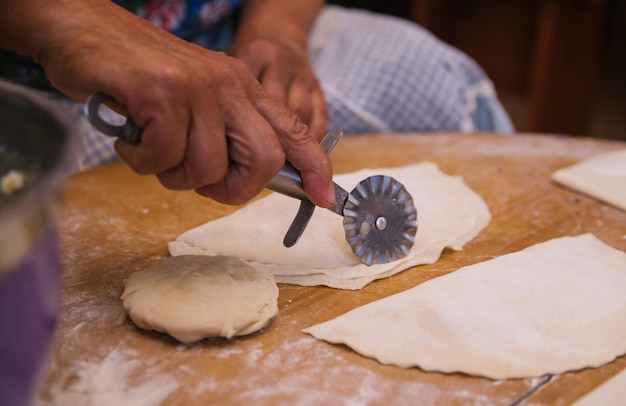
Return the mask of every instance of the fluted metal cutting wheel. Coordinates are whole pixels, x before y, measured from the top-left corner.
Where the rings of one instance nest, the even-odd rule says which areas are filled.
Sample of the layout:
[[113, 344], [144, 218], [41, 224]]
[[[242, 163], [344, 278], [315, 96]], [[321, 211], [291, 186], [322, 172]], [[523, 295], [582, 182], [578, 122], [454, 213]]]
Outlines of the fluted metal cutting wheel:
[[382, 175], [374, 175], [363, 180], [354, 188], [350, 194], [343, 210], [344, 222], [344, 228], [347, 240], [353, 252], [361, 261], [367, 265], [386, 263], [405, 257], [414, 243], [418, 227], [417, 212], [411, 195], [406, 189], [403, 184], [391, 177]]

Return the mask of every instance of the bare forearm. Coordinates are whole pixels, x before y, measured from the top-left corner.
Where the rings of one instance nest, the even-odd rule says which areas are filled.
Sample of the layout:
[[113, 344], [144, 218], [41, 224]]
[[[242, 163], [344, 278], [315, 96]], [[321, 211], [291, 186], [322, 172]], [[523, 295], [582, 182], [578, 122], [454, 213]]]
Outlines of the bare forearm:
[[119, 83], [108, 79], [111, 75], [85, 73], [86, 68], [93, 70], [93, 66], [117, 64], [116, 68], [123, 71], [126, 64], [125, 59], [119, 60], [125, 54], [140, 53], [152, 46], [178, 40], [139, 17], [125, 10], [109, 0], [48, 0], [44, 3], [38, 0], [4, 0], [0, 5], [0, 46], [31, 57], [42, 65], [52, 84], [65, 94], [78, 100], [84, 100], [88, 94], [105, 86]]
[[22, 54], [35, 57], [45, 48], [47, 42], [51, 41], [59, 33], [67, 34], [67, 30], [76, 25], [76, 16], [80, 16], [83, 21], [89, 20], [89, 11], [105, 2], [101, 0], [84, 0], [79, 1], [65, 0], [51, 0], [44, 2], [37, 0], [4, 0], [0, 6], [0, 47], [13, 50]]
[[302, 49], [306, 48], [307, 36], [313, 22], [319, 13], [324, 3], [324, 0], [252, 0], [246, 3], [237, 37], [237, 41], [244, 41], [256, 37], [266, 37], [284, 40]]

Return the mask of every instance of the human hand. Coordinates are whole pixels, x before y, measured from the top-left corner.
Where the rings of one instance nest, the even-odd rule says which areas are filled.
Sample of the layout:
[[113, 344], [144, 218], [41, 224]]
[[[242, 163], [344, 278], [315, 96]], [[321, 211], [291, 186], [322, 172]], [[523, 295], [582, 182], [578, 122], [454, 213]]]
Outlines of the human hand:
[[245, 62], [267, 92], [285, 104], [305, 122], [309, 125], [310, 133], [320, 142], [327, 130], [328, 118], [328, 107], [319, 83], [308, 61], [306, 51], [286, 42], [276, 38], [260, 36], [240, 42], [236, 41], [228, 51], [229, 54]]
[[69, 2], [81, 18], [73, 18], [67, 15], [40, 28], [49, 34], [39, 37], [34, 55], [56, 87], [66, 94], [80, 100], [97, 91], [107, 93], [124, 105], [135, 123], [143, 129], [141, 143], [135, 146], [118, 139], [115, 145], [117, 153], [139, 174], [155, 174], [164, 186], [171, 189], [194, 189], [200, 194], [228, 204], [241, 204], [260, 192], [288, 159], [300, 172], [305, 192], [315, 204], [326, 208], [335, 200], [331, 183], [332, 173], [330, 161], [304, 123], [287, 108], [264, 90], [243, 62], [222, 53], [211, 52], [177, 38], [107, 1], [85, 0], [80, 2]]

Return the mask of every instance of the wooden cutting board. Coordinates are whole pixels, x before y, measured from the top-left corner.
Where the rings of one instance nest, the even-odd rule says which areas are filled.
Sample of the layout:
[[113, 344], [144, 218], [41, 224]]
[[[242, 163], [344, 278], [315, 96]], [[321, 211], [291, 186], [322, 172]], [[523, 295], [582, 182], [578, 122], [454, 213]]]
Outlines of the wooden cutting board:
[[568, 405], [626, 367], [626, 356], [600, 368], [535, 378], [497, 381], [458, 374], [443, 374], [386, 366], [357, 354], [346, 347], [327, 344], [300, 332], [304, 328], [330, 319], [359, 306], [406, 289], [464, 266], [509, 253], [555, 237], [591, 232], [610, 245], [626, 252], [626, 213], [550, 182], [550, 173], [594, 154], [626, 147], [626, 143], [593, 139], [535, 135], [453, 134], [406, 134], [392, 135], [344, 136], [331, 155], [336, 174], [368, 167], [398, 166], [423, 161], [433, 161], [447, 174], [461, 175], [467, 184], [483, 197], [492, 212], [493, 220], [483, 232], [460, 252], [446, 250], [437, 263], [413, 268], [387, 279], [376, 281], [359, 291], [346, 291], [322, 287], [280, 285], [279, 314], [263, 331], [243, 338], [206, 340], [192, 345], [182, 345], [167, 336], [137, 329], [125, 315], [120, 298], [126, 277], [168, 256], [166, 244], [188, 229], [237, 210], [190, 193], [164, 190], [154, 177], [141, 177], [120, 163], [80, 173], [69, 180], [60, 207], [60, 233], [62, 248], [63, 300], [55, 350], [38, 398], [42, 403], [69, 404], [133, 404], [199, 405], [216, 404], [293, 405], [324, 404], [494, 404]]

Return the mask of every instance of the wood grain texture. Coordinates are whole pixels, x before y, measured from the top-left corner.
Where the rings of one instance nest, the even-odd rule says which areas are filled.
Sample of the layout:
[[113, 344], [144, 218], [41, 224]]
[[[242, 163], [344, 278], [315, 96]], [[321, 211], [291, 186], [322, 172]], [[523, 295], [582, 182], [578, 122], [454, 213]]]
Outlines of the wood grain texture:
[[443, 374], [386, 366], [358, 355], [344, 346], [334, 346], [301, 333], [301, 329], [335, 317], [351, 309], [404, 290], [467, 265], [500, 256], [555, 237], [591, 232], [608, 244], [626, 252], [626, 213], [550, 182], [551, 172], [603, 151], [626, 148], [626, 143], [584, 138], [530, 135], [503, 136], [490, 134], [405, 134], [391, 135], [345, 136], [331, 154], [336, 174], [368, 167], [399, 166], [421, 161], [434, 161], [445, 173], [462, 176], [467, 184], [484, 198], [494, 217], [486, 229], [460, 252], [446, 250], [437, 263], [413, 268], [387, 279], [376, 281], [359, 291], [346, 291], [322, 287], [280, 285], [279, 314], [261, 333], [231, 340], [215, 339], [184, 346], [161, 334], [143, 331], [135, 327], [125, 314], [120, 299], [126, 277], [168, 256], [166, 243], [190, 228], [233, 212], [237, 208], [221, 205], [190, 192], [174, 192], [163, 189], [153, 177], [138, 176], [121, 163], [78, 174], [69, 180], [60, 206], [60, 226], [64, 291], [56, 347], [39, 396], [43, 403], [53, 400], [85, 379], [81, 372], [86, 365], [99, 364], [114, 351], [123, 351], [133, 363], [128, 363], [121, 394], [139, 385], [165, 379], [177, 385], [162, 403], [169, 405], [240, 404], [270, 405], [285, 404], [414, 404], [565, 405], [584, 395], [626, 367], [626, 356], [600, 368], [571, 372], [557, 376], [497, 381], [458, 374]]

